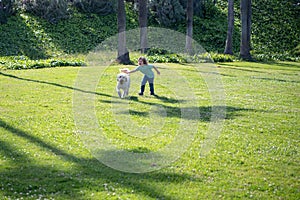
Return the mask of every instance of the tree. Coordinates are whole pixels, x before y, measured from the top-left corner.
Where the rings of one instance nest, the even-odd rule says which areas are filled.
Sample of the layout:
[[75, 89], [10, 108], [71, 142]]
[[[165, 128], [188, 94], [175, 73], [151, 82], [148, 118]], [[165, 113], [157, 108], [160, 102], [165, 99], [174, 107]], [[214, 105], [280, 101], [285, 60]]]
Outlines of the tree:
[[240, 57], [243, 59], [248, 60], [252, 60], [252, 58], [250, 53], [250, 49], [251, 27], [251, 17], [252, 13], [251, 6], [251, 0], [241, 0], [240, 8], [241, 10], [241, 26], [242, 26], [241, 30], [241, 34], [240, 53]]
[[234, 0], [228, 0], [228, 25], [227, 36], [226, 43], [225, 47], [224, 54], [228, 54], [233, 55], [233, 39], [234, 21]]
[[114, 8], [113, 1], [101, 0], [71, 0], [71, 4], [72, 4], [81, 11], [87, 13], [93, 13], [101, 15], [106, 15], [110, 14], [114, 12]]
[[16, 3], [15, 1], [9, 0], [0, 0], [0, 25], [3, 24], [7, 23], [7, 18], [15, 13], [16, 9], [15, 7]]
[[125, 5], [124, 0], [118, 0], [118, 11], [117, 15], [118, 27], [118, 52], [117, 61], [122, 64], [129, 64], [130, 62], [129, 53], [126, 47], [126, 16]]
[[7, 22], [7, 16], [6, 18], [5, 8], [3, 4], [2, 0], [0, 0], [0, 24], [3, 24]]
[[183, 7], [180, 2], [180, 0], [152, 0], [150, 1], [149, 2], [149, 6], [155, 20], [160, 24], [164, 26], [171, 27], [175, 25], [176, 26], [183, 20], [185, 19], [185, 12]]
[[147, 14], [147, 0], [139, 0], [139, 17], [140, 35], [140, 43], [141, 53], [146, 53], [147, 49], [148, 42], [147, 41], [147, 25], [148, 21]]
[[186, 52], [190, 54], [192, 53], [192, 45], [193, 29], [193, 0], [187, 0], [187, 22], [186, 39]]

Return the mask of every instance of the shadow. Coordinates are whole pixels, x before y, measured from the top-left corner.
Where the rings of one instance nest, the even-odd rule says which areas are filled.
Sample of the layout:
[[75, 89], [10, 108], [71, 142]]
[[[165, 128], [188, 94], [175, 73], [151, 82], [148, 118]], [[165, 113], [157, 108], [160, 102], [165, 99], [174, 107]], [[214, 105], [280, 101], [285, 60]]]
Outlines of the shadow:
[[37, 137], [35, 137], [26, 132], [12, 126], [6, 123], [2, 120], [0, 118], [0, 127], [1, 127], [17, 136], [27, 140], [31, 143], [35, 144], [35, 145], [44, 148], [42, 149], [46, 149], [56, 155], [60, 156], [66, 160], [74, 161], [76, 158], [65, 152], [61, 150], [60, 150], [53, 146], [49, 144], [44, 142], [44, 141]]
[[220, 73], [220, 75], [225, 77], [236, 78], [237, 76], [227, 74], [223, 73]]
[[[176, 173], [159, 171], [142, 174], [133, 174], [117, 171], [102, 164], [94, 158], [83, 158], [62, 150], [55, 146], [47, 143], [38, 137], [34, 136], [27, 132], [13, 126], [0, 119], [0, 127], [16, 137], [26, 140], [26, 147], [14, 145], [8, 143], [0, 140], [0, 152], [10, 164], [0, 170], [1, 185], [1, 193], [5, 196], [13, 199], [26, 197], [35, 199], [40, 197], [47, 198], [68, 198], [75, 197], [81, 199], [86, 199], [86, 195], [81, 191], [87, 189], [91, 191], [106, 193], [111, 196], [118, 188], [126, 191], [130, 191], [137, 194], [138, 196], [143, 195], [150, 198], [161, 199], [180, 199], [179, 197], [165, 192], [163, 188], [154, 186], [159, 182], [178, 184], [185, 181], [200, 182], [200, 179], [185, 173]], [[29, 148], [33, 145], [38, 147], [42, 150], [36, 153], [41, 154], [51, 155], [51, 161], [32, 157], [25, 153], [19, 153], [24, 148]], [[65, 161], [64, 165], [73, 166], [62, 169], [53, 162], [61, 159]], [[137, 152], [143, 152], [148, 149], [136, 149]]]
[[176, 103], [183, 102], [177, 99], [163, 96], [155, 95], [153, 96], [163, 102], [168, 103]]
[[[212, 122], [212, 116], [216, 117], [215, 120], [228, 119], [233, 119], [240, 116], [244, 115], [243, 112], [261, 112], [256, 109], [241, 108], [237, 107], [227, 106], [226, 105], [222, 106], [201, 106], [179, 107], [167, 105], [163, 104], [166, 103], [178, 103], [178, 100], [173, 99], [169, 99], [169, 101], [167, 97], [162, 97], [161, 99], [164, 103], [155, 103], [144, 101], [137, 99], [133, 99], [138, 103], [145, 104], [151, 106], [158, 106], [164, 108], [166, 112], [162, 112], [158, 111], [154, 114], [159, 115], [162, 117], [175, 118], [191, 120], [198, 120], [204, 122]], [[129, 112], [121, 112], [121, 114], [137, 115], [141, 117], [149, 117], [149, 112], [138, 111], [130, 108]], [[186, 114], [187, 111], [190, 111], [191, 115]], [[199, 118], [196, 118], [198, 114], [199, 112]], [[184, 108], [185, 114], [182, 113]], [[261, 111], [262, 113], [266, 111]]]
[[[6, 158], [11, 159], [16, 159], [21, 162], [24, 163], [27, 161], [27, 157], [22, 154], [18, 152], [10, 145], [6, 142], [0, 140], [0, 152], [3, 152], [6, 156]], [[0, 126], [1, 128], [1, 123]]]
[[300, 81], [287, 80], [274, 78], [259, 77], [252, 77], [252, 79], [255, 79], [269, 81], [274, 81], [288, 83], [300, 83]]
[[138, 153], [147, 153], [151, 152], [151, 150], [145, 147], [138, 147], [136, 148], [132, 148], [128, 150], [129, 152]]
[[245, 64], [242, 66], [236, 66], [235, 63], [223, 63], [219, 64], [222, 66], [226, 66], [226, 69], [231, 69], [242, 70], [252, 72], [266, 73], [262, 71], [245, 69], [246, 68], [266, 69], [269, 69], [267, 68], [259, 66], [261, 65], [266, 65], [264, 64], [271, 65], [272, 65], [273, 68], [271, 69], [285, 70], [289, 71], [293, 71], [297, 70], [297, 72], [299, 67], [300, 69], [300, 63], [296, 62], [292, 63], [293, 62], [248, 62], [246, 66]]
[[129, 109], [129, 113], [130, 115], [134, 115], [143, 116], [144, 117], [149, 116], [149, 113], [147, 112], [136, 111], [131, 109]]
[[[241, 108], [229, 106], [202, 106], [198, 107], [194, 106], [196, 107], [189, 107], [184, 109], [193, 110], [199, 110], [200, 116], [199, 120], [203, 122], [210, 122], [213, 120], [212, 117], [213, 115], [217, 116], [217, 120], [226, 119], [233, 119], [239, 116], [243, 116], [242, 112], [256, 112], [259, 110], [253, 109]], [[183, 117], [181, 114], [181, 109], [179, 108], [171, 108], [171, 111], [166, 113], [168, 117], [182, 118]], [[189, 118], [189, 116], [184, 117], [187, 118], [185, 119], [191, 119], [196, 120], [193, 118]], [[166, 108], [169, 109], [170, 109], [170, 108]]]
[[[220, 107], [189, 107], [184, 109], [192, 110], [199, 109], [200, 114], [200, 118], [199, 120], [207, 122], [211, 120], [212, 109], [219, 110], [226, 110], [226, 119], [230, 119], [238, 114], [236, 112], [243, 111], [252, 111], [248, 109], [229, 107]], [[76, 88], [73, 87], [51, 82], [36, 80], [25, 78], [20, 77], [13, 75], [0, 72], [0, 75], [15, 79], [49, 85], [68, 89], [86, 93], [98, 95], [113, 98], [119, 98], [114, 96], [103, 93], [87, 91]], [[130, 96], [128, 100], [153, 106], [161, 106], [166, 109], [167, 117], [171, 117], [182, 118], [181, 111], [182, 108], [170, 106], [164, 105], [166, 104], [155, 103], [144, 101], [135, 96]], [[164, 103], [169, 103], [174, 104], [179, 103], [184, 101], [176, 99], [163, 96], [155, 95], [154, 97]], [[144, 112], [136, 111], [131, 109], [129, 113], [135, 115], [144, 116], [148, 116], [148, 113]], [[104, 100], [100, 100], [101, 102], [106, 103], [120, 103], [120, 101]], [[191, 116], [185, 116], [186, 119], [196, 120]], [[274, 80], [266, 78], [265, 80]], [[277, 80], [283, 82], [286, 80]], [[161, 111], [156, 113], [161, 114]], [[214, 113], [217, 114], [219, 113]]]
[[85, 93], [98, 95], [102, 96], [111, 97], [113, 96], [107, 94], [96, 92], [87, 91], [73, 87], [51, 82], [37, 80], [25, 78], [19, 77], [14, 75], [8, 74], [1, 72], [0, 71], [0, 75], [24, 81], [32, 82], [36, 83], [45, 84], [49, 85], [63, 88], [77, 91]]
[[270, 64], [276, 66], [282, 67], [293, 68], [300, 68], [300, 63], [298, 62], [293, 62], [295, 63], [289, 62], [266, 62], [266, 64]]
[[[234, 65], [233, 65], [222, 63], [222, 66], [227, 66], [224, 68], [229, 69], [243, 71], [247, 72], [258, 73], [268, 73], [266, 72], [257, 70], [247, 69], [243, 67], [234, 67]], [[259, 68], [257, 67], [250, 67], [253, 68]]]

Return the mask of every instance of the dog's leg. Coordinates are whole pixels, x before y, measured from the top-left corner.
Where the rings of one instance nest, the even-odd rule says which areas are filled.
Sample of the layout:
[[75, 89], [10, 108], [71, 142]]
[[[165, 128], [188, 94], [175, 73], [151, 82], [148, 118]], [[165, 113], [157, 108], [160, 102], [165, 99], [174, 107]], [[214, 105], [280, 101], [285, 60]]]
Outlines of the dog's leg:
[[128, 96], [129, 93], [129, 89], [126, 89], [124, 92], [125, 96]]
[[123, 90], [122, 98], [125, 98], [127, 96], [126, 91], [127, 90]]
[[118, 94], [119, 97], [122, 98], [121, 96], [121, 92], [117, 87], [116, 90]]

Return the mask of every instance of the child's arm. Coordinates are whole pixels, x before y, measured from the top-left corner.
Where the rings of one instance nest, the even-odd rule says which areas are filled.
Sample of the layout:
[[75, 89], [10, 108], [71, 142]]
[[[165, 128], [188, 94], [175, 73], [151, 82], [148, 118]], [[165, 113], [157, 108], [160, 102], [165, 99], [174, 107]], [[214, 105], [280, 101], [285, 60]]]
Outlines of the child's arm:
[[120, 69], [121, 72], [128, 74], [138, 71], [136, 69], [132, 70], [127, 69], [129, 68], [123, 68], [125, 69]]
[[133, 73], [137, 71], [137, 69], [133, 69], [135, 70], [131, 70], [127, 71], [128, 74]]
[[153, 67], [157, 73], [159, 76], [160, 74], [160, 72], [157, 67], [153, 66]]

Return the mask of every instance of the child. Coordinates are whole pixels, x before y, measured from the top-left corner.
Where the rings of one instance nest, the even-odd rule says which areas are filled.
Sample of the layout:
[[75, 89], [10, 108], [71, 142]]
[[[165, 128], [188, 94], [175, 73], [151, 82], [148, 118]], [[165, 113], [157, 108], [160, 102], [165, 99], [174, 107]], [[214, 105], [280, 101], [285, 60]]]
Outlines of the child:
[[133, 73], [137, 71], [139, 71], [144, 74], [144, 76], [141, 83], [141, 90], [139, 94], [140, 95], [142, 96], [144, 92], [146, 83], [149, 82], [150, 91], [150, 95], [155, 95], [154, 90], [154, 73], [152, 70], [152, 68], [156, 71], [158, 75], [160, 75], [160, 71], [154, 66], [153, 65], [149, 65], [145, 57], [140, 57], [138, 60], [138, 66], [136, 69], [129, 71], [126, 72], [129, 73]]

